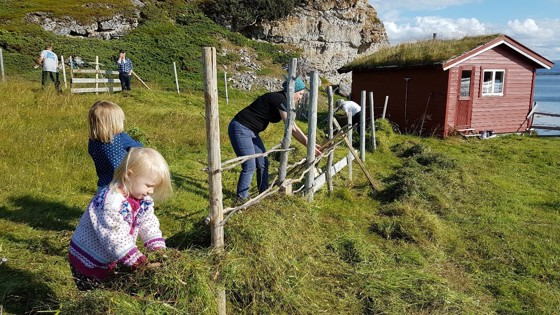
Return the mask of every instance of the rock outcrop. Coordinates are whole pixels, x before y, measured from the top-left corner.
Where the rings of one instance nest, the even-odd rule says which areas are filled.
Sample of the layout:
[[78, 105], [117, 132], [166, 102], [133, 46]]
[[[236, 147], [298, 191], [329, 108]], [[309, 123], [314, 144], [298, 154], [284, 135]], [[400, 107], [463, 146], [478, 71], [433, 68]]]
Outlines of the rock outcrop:
[[380, 46], [388, 44], [388, 40], [383, 24], [377, 17], [377, 11], [365, 0], [311, 0], [305, 6], [297, 7], [290, 16], [276, 21], [258, 23], [246, 29], [246, 34], [252, 38], [277, 43], [290, 44], [302, 48], [303, 52], [300, 62], [300, 72], [305, 74], [314, 69], [318, 70], [321, 76], [334, 84], [339, 84], [339, 93], [343, 95], [349, 95], [351, 79], [350, 74], [338, 74], [336, 70], [354, 59], [361, 54], [370, 54], [376, 51]]
[[[88, 37], [105, 39], [109, 39], [121, 37], [131, 30], [137, 27], [140, 13], [139, 8], [145, 5], [141, 2], [137, 0], [132, 2], [137, 8], [130, 17], [122, 15], [117, 15], [109, 17], [98, 18], [94, 21], [81, 23], [69, 16], [57, 17], [53, 16], [51, 12], [36, 12], [28, 13], [25, 17], [26, 22], [38, 24], [44, 29], [52, 32], [58, 35], [82, 37]], [[90, 3], [83, 6], [101, 5], [105, 4], [94, 4]]]

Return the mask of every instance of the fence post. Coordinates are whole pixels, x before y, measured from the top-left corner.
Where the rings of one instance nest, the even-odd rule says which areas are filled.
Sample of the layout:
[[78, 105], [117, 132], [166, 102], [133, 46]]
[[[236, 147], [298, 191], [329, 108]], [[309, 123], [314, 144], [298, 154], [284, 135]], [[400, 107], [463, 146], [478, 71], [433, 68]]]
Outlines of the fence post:
[[64, 84], [65, 88], [67, 88], [67, 83], [65, 67], [64, 58], [61, 54], [61, 60], [63, 76]]
[[[219, 120], [218, 103], [217, 78], [216, 51], [214, 47], [203, 47], [203, 61], [205, 104], [206, 127], [208, 158], [210, 216], [211, 244], [218, 253], [222, 253], [224, 248], [224, 234], [223, 228], [220, 224], [223, 219], [223, 205], [221, 163]], [[225, 288], [218, 286], [217, 298], [218, 306], [218, 314], [222, 315], [226, 315], [226, 301]]]
[[[327, 90], [328, 98], [328, 138], [329, 140], [333, 139], [333, 118], [334, 114], [333, 93], [332, 86], [328, 86]], [[334, 155], [334, 150], [329, 153], [327, 160], [326, 172], [325, 174], [327, 183], [328, 191], [331, 192], [333, 191], [332, 174], [332, 169], [331, 171]]]
[[229, 103], [228, 91], [227, 76], [227, 72], [224, 72], [224, 83], [225, 89], [226, 105], [230, 104]]
[[314, 198], [314, 188], [313, 190], [315, 175], [315, 166], [314, 168], [316, 137], [317, 115], [317, 108], [319, 85], [320, 85], [318, 72], [316, 70], [312, 72], [311, 81], [311, 88], [310, 103], [308, 121], [308, 130], [307, 153], [306, 168], [308, 172], [306, 176], [305, 190], [308, 197], [308, 201], [312, 202]]
[[2, 80], [3, 81], [5, 81], [4, 64], [3, 59], [3, 53], [1, 47], [0, 50], [0, 69]]
[[389, 96], [388, 95], [385, 97], [385, 101], [383, 110], [382, 119], [385, 119], [386, 115], [386, 108], [387, 110]]
[[361, 98], [360, 125], [360, 157], [363, 163], [364, 161], [365, 163], [365, 153], [366, 125], [366, 91], [362, 89], [361, 94]]
[[179, 96], [180, 94], [179, 85], [177, 72], [176, 63], [177, 62], [173, 62], [174, 72], [175, 77], [176, 89]]
[[349, 177], [350, 181], [352, 181], [352, 169], [353, 153], [350, 151], [353, 150], [353, 140], [352, 119], [352, 114], [349, 110], [349, 112], [347, 112], [348, 126], [348, 137], [350, 144], [348, 149], [349, 151], [347, 156], [348, 164], [347, 162], [348, 167]]
[[375, 118], [374, 111], [374, 96], [373, 92], [371, 92], [369, 93], [370, 101], [370, 120], [372, 136], [372, 150], [375, 151], [376, 149], [376, 144], [375, 125], [374, 116]]
[[[290, 147], [293, 124], [295, 123], [295, 105], [293, 101], [294, 94], [295, 78], [296, 71], [297, 65], [297, 58], [292, 58], [289, 66], [288, 75], [287, 82], [288, 80], [288, 97], [286, 107], [287, 113], [287, 117], [285, 123], [284, 136], [280, 147], [284, 150], [286, 150]], [[279, 182], [282, 186], [286, 177], [288, 158], [289, 154], [288, 151], [282, 151], [280, 157]], [[291, 194], [291, 187], [284, 187], [284, 194]]]
[[98, 86], [99, 72], [98, 74], [99, 68], [99, 58], [100, 57], [96, 56], [96, 64], [95, 68], [96, 72], [95, 78], [95, 82], [96, 96], [98, 93]]

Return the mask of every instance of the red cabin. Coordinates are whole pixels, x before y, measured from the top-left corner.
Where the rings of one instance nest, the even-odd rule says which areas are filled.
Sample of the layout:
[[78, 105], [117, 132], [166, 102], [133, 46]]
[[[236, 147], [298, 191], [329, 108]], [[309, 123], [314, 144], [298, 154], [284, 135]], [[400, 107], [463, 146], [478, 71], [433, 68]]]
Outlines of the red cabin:
[[387, 96], [386, 118], [398, 126], [401, 131], [422, 134], [436, 134], [446, 136], [457, 131], [477, 132], [491, 130], [495, 133], [513, 133], [530, 127], [530, 122], [526, 118], [532, 107], [536, 68], [550, 69], [554, 63], [507, 36], [499, 34], [486, 36], [468, 37], [458, 40], [434, 40], [402, 44], [396, 46], [383, 48], [371, 55], [354, 61], [339, 69], [340, 74], [352, 71], [352, 99], [360, 105], [361, 91], [373, 92], [375, 118], [381, 117]]

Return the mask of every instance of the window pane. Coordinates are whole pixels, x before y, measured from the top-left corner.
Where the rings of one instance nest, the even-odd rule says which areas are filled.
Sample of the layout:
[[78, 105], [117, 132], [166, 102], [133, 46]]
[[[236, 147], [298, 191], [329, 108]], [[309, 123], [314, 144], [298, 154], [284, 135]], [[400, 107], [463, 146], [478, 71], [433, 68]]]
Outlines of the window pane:
[[495, 74], [494, 91], [492, 92], [497, 93], [503, 93], [503, 87], [504, 79], [503, 81], [504, 76], [504, 72], [500, 71], [496, 71]]
[[460, 90], [460, 96], [470, 96], [470, 91], [471, 75], [471, 71], [462, 71], [461, 81]]
[[485, 71], [484, 73], [483, 84], [483, 88], [482, 86], [483, 92], [482, 90], [483, 94], [487, 94], [492, 93], [492, 77], [493, 73], [488, 71]]

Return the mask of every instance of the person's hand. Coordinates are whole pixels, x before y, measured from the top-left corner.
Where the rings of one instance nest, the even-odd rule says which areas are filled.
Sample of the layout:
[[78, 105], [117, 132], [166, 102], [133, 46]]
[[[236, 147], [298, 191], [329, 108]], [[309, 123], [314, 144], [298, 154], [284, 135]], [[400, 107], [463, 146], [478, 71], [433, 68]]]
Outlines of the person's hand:
[[322, 154], [321, 147], [319, 144], [316, 144], [315, 147], [315, 155], [318, 156], [321, 154]]
[[36, 63], [33, 67], [34, 69], [38, 69], [39, 67], [38, 63], [37, 65]]
[[165, 249], [159, 249], [154, 251], [149, 254], [149, 260], [151, 261], [160, 263], [165, 261], [168, 259], [168, 255], [166, 253]]
[[150, 262], [145, 265], [146, 270], [147, 269], [153, 269], [161, 267], [162, 263], [160, 262]]

